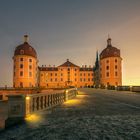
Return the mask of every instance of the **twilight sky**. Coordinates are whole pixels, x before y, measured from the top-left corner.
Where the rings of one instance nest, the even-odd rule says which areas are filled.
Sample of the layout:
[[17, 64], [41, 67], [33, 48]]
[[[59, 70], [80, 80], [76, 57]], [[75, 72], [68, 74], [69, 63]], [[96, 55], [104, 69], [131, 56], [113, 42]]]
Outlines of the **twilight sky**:
[[9, 85], [7, 86], [12, 86], [12, 71], [13, 73], [12, 64], [13, 66], [12, 59], [15, 47], [23, 42], [23, 38], [24, 34], [28, 34], [30, 43], [36, 50], [38, 54], [39, 65], [60, 65], [68, 58], [74, 63], [80, 66], [83, 65], [93, 65], [95, 61], [95, 56], [97, 48], [101, 52], [106, 46], [106, 40], [109, 33], [112, 40], [112, 45], [120, 49], [121, 49], [121, 55], [123, 59], [123, 84], [127, 84], [140, 85], [140, 16], [140, 0], [0, 0], [0, 68], [1, 66], [0, 75], [0, 86]]

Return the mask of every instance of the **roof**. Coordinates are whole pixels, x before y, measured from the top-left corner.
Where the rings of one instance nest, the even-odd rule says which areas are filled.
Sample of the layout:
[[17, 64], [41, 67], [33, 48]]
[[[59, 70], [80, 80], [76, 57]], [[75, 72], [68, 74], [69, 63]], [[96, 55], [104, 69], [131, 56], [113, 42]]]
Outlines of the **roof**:
[[82, 67], [84, 68], [80, 68], [80, 71], [93, 71], [93, 68], [90, 68], [86, 67], [88, 68]]
[[27, 37], [29, 36], [25, 35], [24, 38], [25, 38], [25, 42], [24, 43], [20, 45], [15, 48], [14, 56], [19, 55], [26, 55], [31, 56], [37, 58], [37, 54], [34, 48], [27, 42]]
[[111, 40], [110, 37], [107, 41], [107, 47], [102, 51], [100, 55], [100, 59], [106, 58], [109, 57], [120, 57], [120, 50], [115, 47], [114, 48], [111, 44]]
[[57, 66], [60, 67], [80, 67], [76, 65], [69, 61], [69, 59], [67, 59], [67, 61], [61, 65]]
[[56, 67], [38, 67], [40, 71], [58, 71], [58, 68]]

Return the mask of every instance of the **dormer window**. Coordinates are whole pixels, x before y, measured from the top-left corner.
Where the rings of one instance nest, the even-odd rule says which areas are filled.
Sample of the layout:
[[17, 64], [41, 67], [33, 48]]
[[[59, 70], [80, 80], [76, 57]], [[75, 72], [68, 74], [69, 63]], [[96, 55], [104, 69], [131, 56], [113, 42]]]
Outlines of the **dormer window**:
[[29, 47], [29, 50], [32, 51], [32, 49], [33, 48]]
[[24, 54], [24, 50], [20, 50], [20, 54], [23, 55]]

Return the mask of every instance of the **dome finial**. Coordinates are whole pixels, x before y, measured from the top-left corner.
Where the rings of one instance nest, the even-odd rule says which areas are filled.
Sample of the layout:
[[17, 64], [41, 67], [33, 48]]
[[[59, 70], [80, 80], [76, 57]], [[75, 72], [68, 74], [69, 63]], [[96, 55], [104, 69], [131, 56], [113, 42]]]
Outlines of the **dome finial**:
[[28, 35], [24, 35], [24, 42], [26, 42], [27, 44], [29, 37], [28, 39]]
[[111, 39], [108, 33], [107, 45], [110, 46], [111, 46]]

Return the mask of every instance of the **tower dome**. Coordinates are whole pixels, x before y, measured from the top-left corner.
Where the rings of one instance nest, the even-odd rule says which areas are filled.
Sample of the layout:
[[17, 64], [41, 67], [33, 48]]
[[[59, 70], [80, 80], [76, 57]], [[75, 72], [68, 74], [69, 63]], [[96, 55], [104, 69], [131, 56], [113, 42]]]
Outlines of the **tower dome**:
[[109, 57], [120, 57], [120, 50], [115, 47], [112, 46], [111, 42], [111, 38], [108, 38], [107, 41], [107, 47], [102, 51], [100, 55], [100, 59], [106, 58]]
[[28, 42], [28, 35], [24, 35], [24, 43], [16, 47], [14, 54], [14, 56], [19, 55], [26, 55], [31, 56], [37, 58], [37, 54], [35, 50]]
[[35, 50], [28, 42], [28, 37], [26, 34], [24, 37], [24, 43], [16, 47], [14, 52], [13, 61], [13, 87], [17, 88], [21, 87], [20, 88], [36, 87], [37, 85], [37, 64], [38, 66], [37, 54]]
[[100, 57], [100, 84], [104, 86], [108, 86], [110, 85], [115, 86], [122, 85], [122, 59], [120, 55], [120, 50], [115, 47], [112, 46], [111, 42], [111, 38], [108, 37], [107, 42], [107, 47], [101, 52]]

